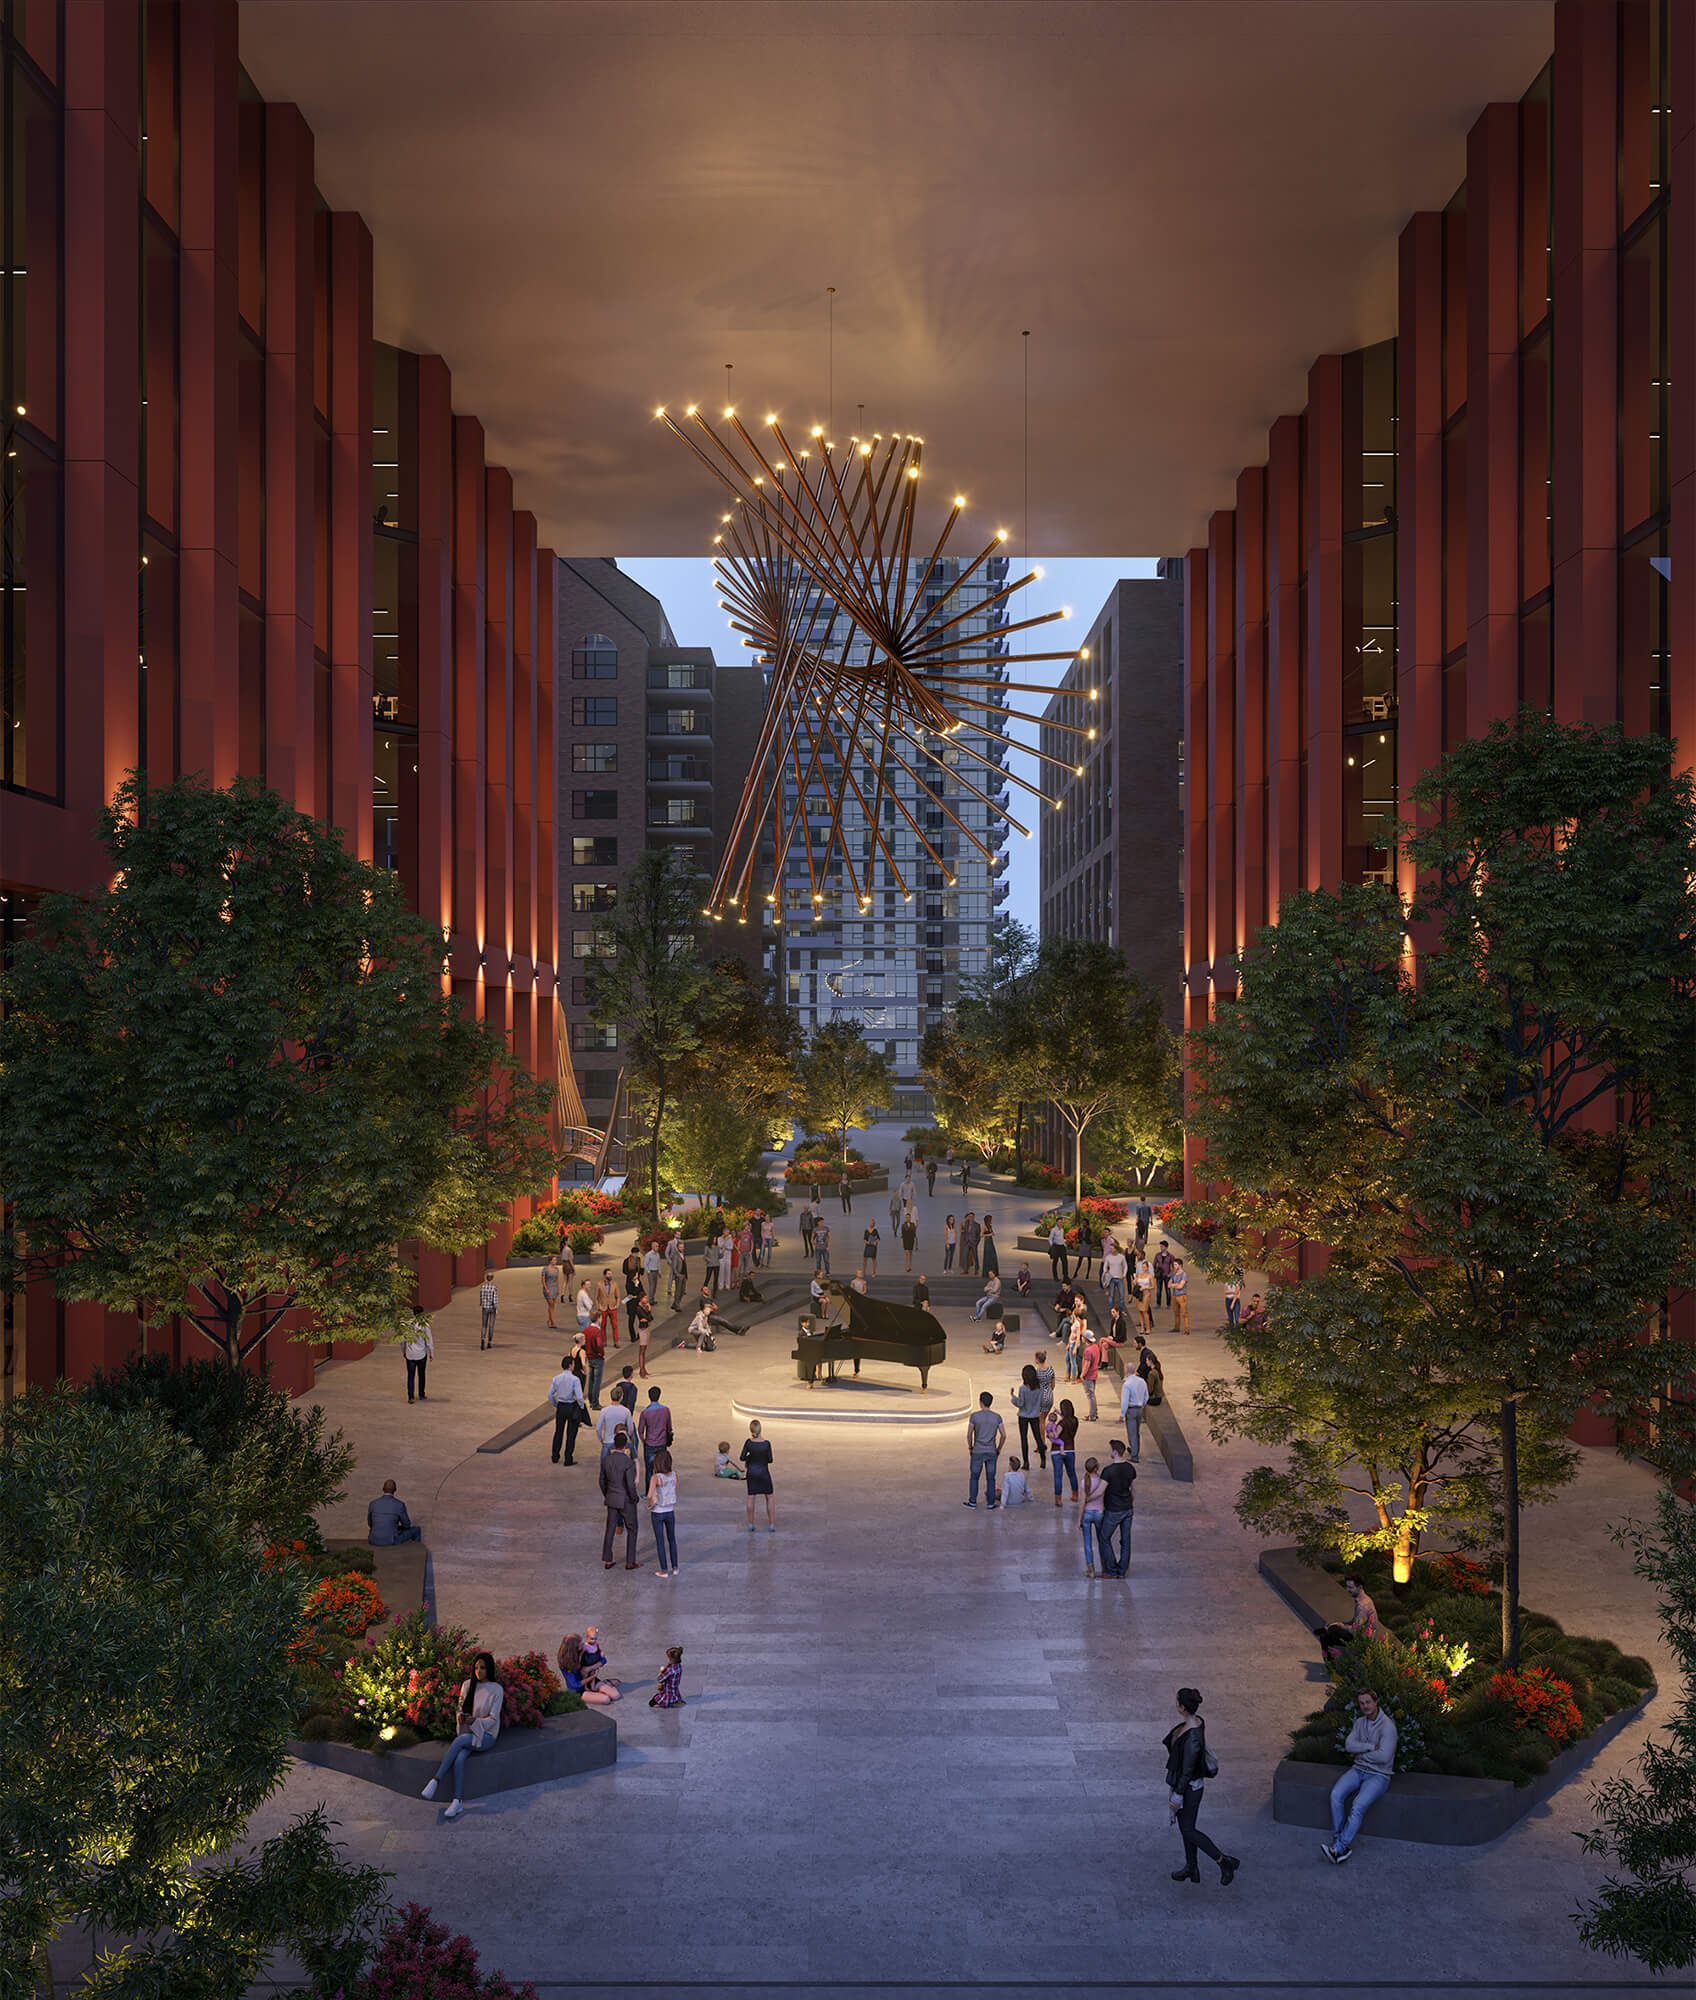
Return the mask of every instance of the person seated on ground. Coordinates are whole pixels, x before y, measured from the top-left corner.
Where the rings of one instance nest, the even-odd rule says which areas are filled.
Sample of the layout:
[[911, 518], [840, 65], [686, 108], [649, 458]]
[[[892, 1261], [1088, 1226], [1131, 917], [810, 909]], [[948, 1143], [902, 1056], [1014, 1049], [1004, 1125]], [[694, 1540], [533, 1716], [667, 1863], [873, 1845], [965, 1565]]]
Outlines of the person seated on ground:
[[740, 1283], [738, 1297], [743, 1302], [764, 1303], [763, 1293], [756, 1286], [751, 1276], [745, 1274]]
[[1352, 1614], [1347, 1625], [1334, 1622], [1314, 1629], [1315, 1636], [1327, 1653], [1357, 1637], [1372, 1635], [1377, 1629], [1376, 1606], [1357, 1577], [1345, 1576], [1341, 1581], [1353, 1600]]
[[368, 1504], [368, 1539], [372, 1546], [394, 1546], [404, 1542], [421, 1540], [422, 1527], [411, 1523], [406, 1505], [398, 1499], [394, 1479], [384, 1481], [381, 1495]]
[[1001, 1506], [1030, 1502], [1032, 1498], [1027, 1476], [1020, 1459], [1015, 1456], [1009, 1458], [1007, 1473], [1002, 1486]]
[[1016, 1290], [1021, 1297], [1030, 1297], [1032, 1289], [1032, 1277], [1028, 1262], [1021, 1262], [1015, 1280]]
[[850, 1289], [864, 1296], [868, 1289], [867, 1279], [863, 1268], [858, 1268], [850, 1282]]
[[1345, 1739], [1344, 1750], [1353, 1757], [1353, 1765], [1335, 1782], [1330, 1795], [1334, 1839], [1320, 1850], [1334, 1865], [1347, 1862], [1365, 1815], [1390, 1786], [1394, 1772], [1398, 1737], [1396, 1723], [1381, 1710], [1374, 1692], [1363, 1689], [1357, 1694], [1358, 1716]]
[[667, 1649], [667, 1664], [658, 1673], [655, 1695], [650, 1698], [649, 1707], [668, 1708], [686, 1705], [680, 1690], [683, 1654], [682, 1647], [673, 1645]]
[[992, 1305], [999, 1307], [1001, 1286], [998, 1273], [991, 1273], [985, 1281], [985, 1290], [975, 1304], [973, 1314], [974, 1319], [981, 1320]]
[[1000, 1303], [997, 1298], [988, 1307], [987, 1315], [990, 1325], [991, 1339], [983, 1346], [986, 1353], [999, 1355], [1004, 1351], [1006, 1335], [1006, 1330]]
[[691, 1322], [683, 1344], [685, 1348], [698, 1349], [704, 1338], [711, 1334], [716, 1305], [712, 1299], [706, 1297]]
[[716, 1451], [714, 1477], [741, 1481], [744, 1476], [742, 1470], [731, 1459], [729, 1441], [720, 1441]]
[[617, 1683], [603, 1683], [599, 1680], [597, 1663], [605, 1663], [597, 1644], [591, 1659], [590, 1642], [595, 1638], [595, 1628], [590, 1627], [589, 1635], [569, 1634], [562, 1639], [556, 1657], [560, 1673], [566, 1689], [590, 1705], [609, 1705], [620, 1698]]
[[912, 1303], [915, 1308], [928, 1310], [930, 1305], [930, 1295], [926, 1276], [922, 1273], [912, 1290]]

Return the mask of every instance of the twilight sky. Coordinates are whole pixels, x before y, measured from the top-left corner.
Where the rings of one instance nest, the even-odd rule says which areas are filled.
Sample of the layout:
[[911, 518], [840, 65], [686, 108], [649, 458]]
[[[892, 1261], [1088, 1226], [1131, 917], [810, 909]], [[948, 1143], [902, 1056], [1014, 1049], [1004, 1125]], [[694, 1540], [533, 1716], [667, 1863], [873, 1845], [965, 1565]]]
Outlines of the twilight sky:
[[[1038, 558], [1046, 574], [1013, 599], [1015, 619], [1070, 605], [1074, 615], [1070, 625], [1055, 625], [1027, 636], [1044, 651], [1070, 642], [1081, 643], [1112, 587], [1120, 578], [1151, 577], [1155, 569], [1155, 558]], [[718, 604], [710, 560], [703, 558], [619, 558], [619, 567], [661, 600], [680, 646], [711, 646], [720, 661], [734, 661], [741, 651]], [[1010, 837], [1009, 898], [1004, 911], [1038, 928], [1038, 841]], [[1057, 684], [1067, 664], [1058, 660], [1016, 670], [1013, 679], [1047, 685]], [[1012, 698], [1019, 712], [1041, 712], [1042, 696], [1026, 695]], [[1013, 757], [1009, 764], [1034, 781], [1034, 760]], [[1034, 730], [1013, 725], [1014, 740], [1033, 741]]]

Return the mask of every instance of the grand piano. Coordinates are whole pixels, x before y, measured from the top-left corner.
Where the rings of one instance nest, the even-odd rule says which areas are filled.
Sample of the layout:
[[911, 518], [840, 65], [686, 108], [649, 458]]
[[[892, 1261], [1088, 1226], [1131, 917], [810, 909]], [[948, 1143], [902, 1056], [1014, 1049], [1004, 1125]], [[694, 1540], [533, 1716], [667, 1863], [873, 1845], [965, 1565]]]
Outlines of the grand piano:
[[800, 1316], [795, 1353], [798, 1379], [815, 1384], [822, 1369], [832, 1381], [841, 1362], [851, 1360], [857, 1376], [863, 1359], [895, 1361], [919, 1370], [922, 1390], [928, 1388], [928, 1372], [946, 1359], [946, 1336], [939, 1322], [927, 1310], [871, 1298], [835, 1281], [826, 1281], [826, 1291], [835, 1308], [829, 1320], [821, 1323], [811, 1312]]

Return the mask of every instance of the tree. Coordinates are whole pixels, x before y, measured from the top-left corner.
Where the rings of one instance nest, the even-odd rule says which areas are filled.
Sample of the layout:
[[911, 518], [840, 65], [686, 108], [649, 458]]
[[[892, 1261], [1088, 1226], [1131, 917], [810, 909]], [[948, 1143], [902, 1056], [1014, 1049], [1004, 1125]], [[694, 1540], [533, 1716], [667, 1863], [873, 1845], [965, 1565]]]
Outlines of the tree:
[[700, 883], [687, 857], [677, 848], [644, 849], [621, 881], [615, 915], [599, 924], [600, 950], [588, 962], [588, 1002], [596, 1023], [617, 1029], [626, 1052], [626, 1089], [648, 1132], [650, 1214], [657, 1220], [660, 1213], [661, 1159], [667, 1114], [673, 1104], [683, 1064], [699, 1051], [720, 1007], [713, 975], [701, 960], [696, 936], [701, 920]]
[[1655, 1972], [1696, 1964], [1696, 1887], [1689, 1872], [1696, 1866], [1696, 1516], [1673, 1492], [1662, 1490], [1654, 1522], [1627, 1521], [1615, 1529], [1615, 1538], [1634, 1549], [1634, 1572], [1657, 1589], [1661, 1627], [1683, 1683], [1679, 1705], [1662, 1738], [1652, 1736], [1639, 1759], [1639, 1776], [1619, 1775], [1594, 1788], [1592, 1798], [1600, 1825], [1579, 1836], [1586, 1852], [1607, 1857], [1633, 1879], [1609, 1875], [1595, 1899], [1574, 1914], [1584, 1943], [1614, 1957], [1634, 1956]]
[[192, 1444], [215, 1472], [235, 1522], [268, 1545], [314, 1534], [317, 1511], [341, 1499], [356, 1456], [339, 1431], [325, 1437], [325, 1413], [320, 1405], [295, 1403], [254, 1370], [231, 1370], [215, 1360], [194, 1360], [178, 1365], [162, 1354], [133, 1355], [120, 1370], [97, 1373], [80, 1393], [93, 1406], [116, 1414], [144, 1411]]
[[1017, 1098], [1009, 1085], [1005, 1068], [996, 1057], [993, 1039], [983, 1031], [984, 1018], [994, 1001], [963, 1001], [954, 1017], [927, 1028], [920, 1045], [921, 1076], [932, 1093], [939, 1121], [950, 1133], [992, 1155], [1007, 1143], [1018, 1113]]
[[[1434, 1328], [1397, 1286], [1364, 1287], [1350, 1274], [1333, 1269], [1276, 1290], [1267, 1319], [1226, 1333], [1227, 1345], [1247, 1370], [1246, 1378], [1205, 1380], [1196, 1399], [1216, 1443], [1235, 1435], [1287, 1450], [1284, 1466], [1259, 1465], [1246, 1474], [1234, 1508], [1246, 1528], [1293, 1537], [1310, 1560], [1335, 1554], [1352, 1563], [1372, 1548], [1389, 1553], [1395, 1583], [1406, 1585], [1425, 1536], [1440, 1532], [1454, 1547], [1495, 1549], [1501, 1541], [1500, 1450], [1493, 1410], [1479, 1408], [1471, 1383], [1455, 1383]], [[1575, 1476], [1578, 1454], [1563, 1436], [1531, 1426], [1522, 1456], [1522, 1502], [1541, 1501]], [[1235, 1247], [1214, 1245], [1206, 1255], [1215, 1267], [1231, 1260]], [[1350, 1515], [1351, 1500], [1369, 1508], [1372, 1526], [1362, 1529]]]
[[46, 898], [36, 939], [20, 947], [0, 993], [0, 1180], [12, 1205], [0, 1276], [9, 1286], [51, 1268], [60, 1294], [157, 1319], [179, 1312], [235, 1367], [265, 1338], [387, 1337], [408, 1311], [414, 1280], [397, 1247], [410, 1239], [453, 1251], [485, 1239], [515, 1196], [533, 1191], [550, 1171], [546, 1087], [522, 1072], [496, 1033], [470, 1018], [444, 987], [448, 942], [407, 910], [393, 878], [350, 857], [336, 833], [245, 778], [220, 791], [186, 778], [157, 791], [132, 776], [100, 821], [115, 880], [89, 898]]
[[834, 1131], [839, 1140], [843, 1165], [847, 1163], [847, 1132], [856, 1125], [866, 1123], [891, 1104], [892, 1092], [889, 1058], [866, 1044], [862, 1024], [838, 1016], [816, 1031], [797, 1067], [797, 1083], [804, 1117], [813, 1129]]
[[[1363, 1312], [1395, 1291], [1422, 1323], [1421, 1348], [1442, 1358], [1442, 1396], [1491, 1420], [1497, 1441], [1503, 1555], [1503, 1660], [1517, 1664], [1521, 1427], [1557, 1434], [1587, 1401], [1614, 1415], [1634, 1449], [1645, 1409], [1671, 1392], [1656, 1448], [1663, 1461], [1688, 1465], [1690, 1355], [1641, 1336], [1664, 1297], [1696, 1274], [1696, 1123], [1690, 1050], [1696, 1025], [1696, 791], [1673, 771], [1666, 741], [1563, 726], [1533, 711], [1453, 750], [1415, 789], [1425, 825], [1400, 831], [1420, 881], [1412, 910], [1377, 885], [1292, 896], [1246, 958], [1237, 1000], [1190, 1038], [1198, 1087], [1194, 1118], [1216, 1180], [1204, 1208], [1290, 1274], [1293, 1245], [1324, 1244], [1330, 1282], [1353, 1287]], [[1405, 944], [1410, 923], [1429, 943], [1416, 979]]]
[[1075, 1199], [1081, 1200], [1083, 1135], [1104, 1111], [1157, 1100], [1165, 1088], [1159, 1000], [1128, 967], [1120, 950], [1100, 940], [1062, 938], [1043, 942], [1030, 969], [999, 993], [985, 1024], [994, 1027], [996, 1055], [1005, 1063], [1009, 1082], [1021, 1097], [1048, 1100], [1073, 1134]]
[[0, 1666], [18, 1697], [0, 1735], [0, 1993], [33, 1994], [35, 1966], [53, 1936], [66, 1925], [123, 1937], [80, 1990], [114, 1996], [172, 1995], [174, 2000], [239, 2000], [278, 1949], [295, 1955], [322, 1991], [352, 1984], [383, 1895], [381, 1874], [343, 1862], [321, 1810], [303, 1816], [251, 1854], [240, 1851], [248, 1817], [282, 1782], [297, 1689], [288, 1651], [300, 1628], [302, 1586], [296, 1565], [264, 1566], [258, 1541], [222, 1476], [186, 1438], [144, 1408], [115, 1411], [64, 1386], [31, 1390], [0, 1414]]
[[680, 1060], [672, 1083], [676, 1107], [667, 1122], [663, 1161], [666, 1178], [677, 1187], [721, 1194], [728, 1200], [757, 1200], [766, 1189], [760, 1157], [785, 1143], [791, 1130], [787, 1111], [798, 1033], [794, 1015], [774, 1002], [767, 981], [758, 981], [743, 960], [728, 956], [712, 962], [711, 1027], [696, 1051]]
[[1113, 1104], [1101, 1114], [1092, 1151], [1098, 1161], [1109, 1161], [1128, 1170], [1139, 1188], [1151, 1188], [1164, 1165], [1181, 1160], [1183, 1147], [1182, 1098], [1182, 1065], [1178, 1039], [1162, 1024], [1157, 1029], [1156, 1076], [1150, 1087]]

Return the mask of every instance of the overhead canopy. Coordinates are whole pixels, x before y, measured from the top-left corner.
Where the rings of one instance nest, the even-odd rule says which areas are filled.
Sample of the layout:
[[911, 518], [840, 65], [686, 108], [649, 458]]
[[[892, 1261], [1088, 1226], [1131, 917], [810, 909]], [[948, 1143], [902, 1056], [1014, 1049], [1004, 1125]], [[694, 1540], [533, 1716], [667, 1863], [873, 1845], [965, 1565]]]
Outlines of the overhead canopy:
[[1464, 134], [1486, 101], [1520, 96], [1552, 47], [1552, 0], [242, 0], [242, 60], [266, 97], [297, 102], [317, 135], [317, 184], [332, 205], [362, 210], [374, 233], [379, 337], [446, 357], [460, 408], [476, 412], [548, 540], [564, 554], [706, 554], [717, 515], [715, 491], [652, 419], [658, 402], [721, 404], [730, 360], [738, 405], [801, 426], [829, 418], [826, 286], [835, 286], [834, 429], [918, 432], [940, 498], [967, 493], [977, 525], [1022, 527], [1023, 329], [1029, 328], [1030, 548], [1043, 554], [1159, 554], [1192, 544], [1277, 415], [1301, 407], [1310, 360], [1394, 331], [1396, 233], [1412, 210], [1444, 203], [1464, 174]]

